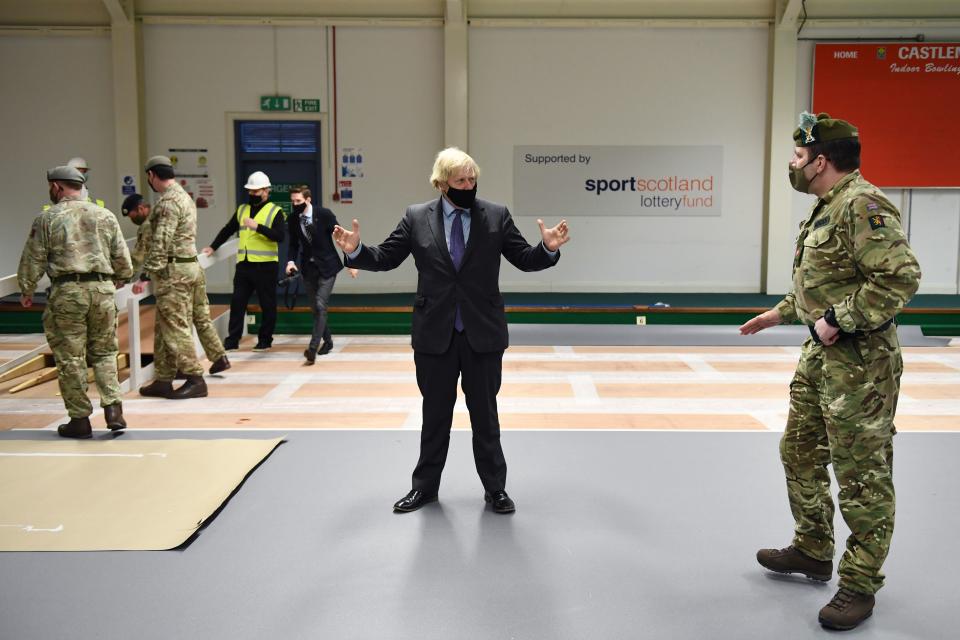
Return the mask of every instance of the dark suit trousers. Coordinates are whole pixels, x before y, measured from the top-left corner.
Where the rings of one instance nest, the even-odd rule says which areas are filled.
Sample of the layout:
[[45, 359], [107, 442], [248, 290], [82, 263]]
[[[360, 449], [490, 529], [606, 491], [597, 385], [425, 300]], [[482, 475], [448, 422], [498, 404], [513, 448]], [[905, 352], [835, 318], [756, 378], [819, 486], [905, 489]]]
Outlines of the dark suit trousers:
[[276, 325], [277, 307], [278, 262], [270, 262], [254, 263], [246, 261], [239, 261], [236, 266], [234, 277], [234, 287], [231, 303], [228, 328], [229, 333], [225, 343], [237, 345], [243, 333], [247, 306], [252, 294], [256, 292], [262, 315], [258, 336], [258, 342], [272, 345], [273, 333]]
[[422, 490], [428, 495], [437, 493], [449, 446], [453, 412], [457, 396], [457, 381], [460, 376], [471, 421], [475, 464], [484, 488], [491, 492], [505, 488], [507, 468], [500, 441], [500, 431], [496, 399], [501, 384], [503, 351], [488, 353], [478, 353], [472, 350], [464, 333], [455, 332], [446, 353], [437, 355], [414, 352], [417, 380], [423, 399], [423, 421], [419, 461], [413, 473], [412, 488]]

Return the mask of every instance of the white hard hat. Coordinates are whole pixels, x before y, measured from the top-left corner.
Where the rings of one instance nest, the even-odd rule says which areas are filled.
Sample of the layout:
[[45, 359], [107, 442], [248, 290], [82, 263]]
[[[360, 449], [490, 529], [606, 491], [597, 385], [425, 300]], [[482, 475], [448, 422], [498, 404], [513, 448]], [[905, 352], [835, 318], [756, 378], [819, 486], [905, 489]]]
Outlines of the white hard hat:
[[73, 157], [68, 161], [66, 166], [78, 169], [89, 169], [87, 162], [83, 157]]
[[254, 190], [272, 187], [270, 181], [267, 175], [261, 171], [256, 171], [250, 175], [244, 188], [247, 189]]

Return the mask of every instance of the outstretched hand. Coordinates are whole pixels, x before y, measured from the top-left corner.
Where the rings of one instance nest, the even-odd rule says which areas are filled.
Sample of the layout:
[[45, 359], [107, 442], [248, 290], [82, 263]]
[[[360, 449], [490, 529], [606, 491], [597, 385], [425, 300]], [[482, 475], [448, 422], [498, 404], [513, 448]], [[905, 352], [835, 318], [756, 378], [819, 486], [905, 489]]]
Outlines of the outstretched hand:
[[756, 316], [742, 325], [739, 329], [741, 335], [752, 335], [764, 329], [779, 325], [781, 322], [781, 317], [779, 313], [776, 309], [771, 309], [761, 314]]
[[566, 220], [561, 220], [559, 224], [549, 229], [546, 228], [542, 219], [537, 220], [539, 226], [544, 247], [550, 251], [555, 251], [569, 240], [568, 226]]
[[342, 251], [346, 254], [352, 253], [356, 250], [360, 243], [359, 223], [357, 219], [353, 219], [352, 224], [352, 231], [349, 231], [339, 225], [335, 225], [333, 233], [333, 240]]

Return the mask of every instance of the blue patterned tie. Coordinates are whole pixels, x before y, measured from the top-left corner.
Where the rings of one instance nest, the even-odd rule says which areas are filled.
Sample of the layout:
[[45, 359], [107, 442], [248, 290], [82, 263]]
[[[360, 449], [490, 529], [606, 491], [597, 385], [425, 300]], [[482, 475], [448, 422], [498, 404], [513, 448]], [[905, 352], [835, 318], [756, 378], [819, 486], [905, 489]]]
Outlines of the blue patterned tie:
[[[450, 253], [452, 261], [456, 270], [459, 271], [465, 251], [465, 244], [462, 217], [462, 210], [458, 209], [455, 212], [455, 217], [452, 223], [450, 241]], [[462, 332], [464, 328], [462, 321], [459, 302], [456, 307], [455, 320], [455, 328], [458, 332]]]

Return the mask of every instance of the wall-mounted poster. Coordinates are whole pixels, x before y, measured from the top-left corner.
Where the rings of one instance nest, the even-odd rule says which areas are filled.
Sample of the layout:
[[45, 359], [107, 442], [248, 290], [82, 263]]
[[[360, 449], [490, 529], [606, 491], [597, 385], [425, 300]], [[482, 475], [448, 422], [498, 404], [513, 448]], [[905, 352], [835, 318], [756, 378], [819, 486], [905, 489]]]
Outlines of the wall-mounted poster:
[[176, 173], [177, 180], [195, 202], [198, 209], [209, 208], [214, 206], [215, 191], [214, 184], [209, 175], [209, 159], [207, 149], [203, 148], [169, 148], [168, 153]]

